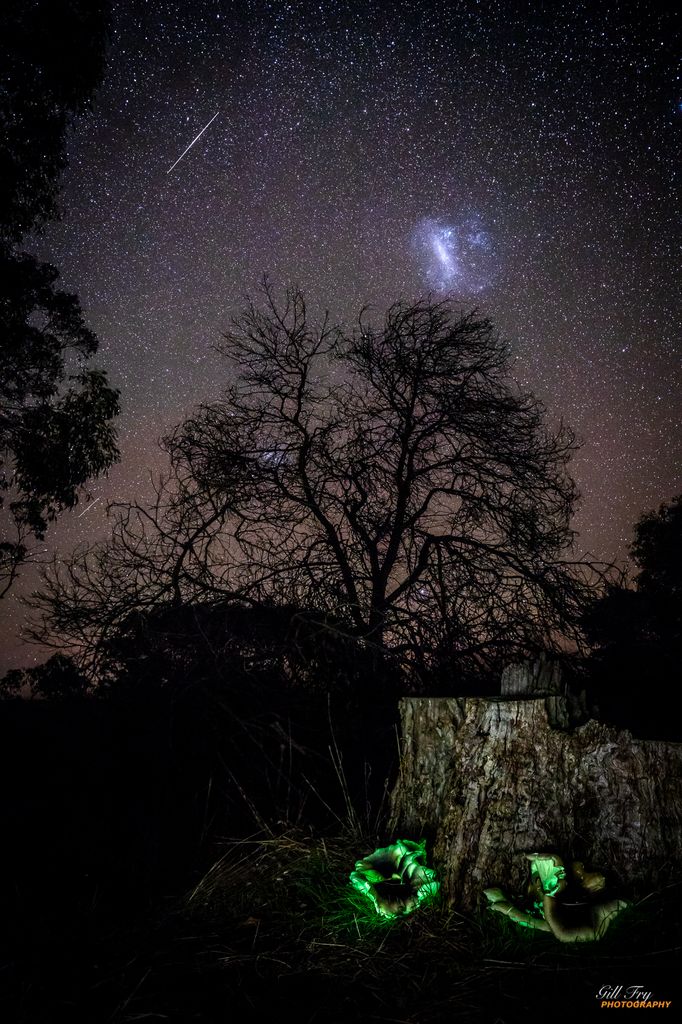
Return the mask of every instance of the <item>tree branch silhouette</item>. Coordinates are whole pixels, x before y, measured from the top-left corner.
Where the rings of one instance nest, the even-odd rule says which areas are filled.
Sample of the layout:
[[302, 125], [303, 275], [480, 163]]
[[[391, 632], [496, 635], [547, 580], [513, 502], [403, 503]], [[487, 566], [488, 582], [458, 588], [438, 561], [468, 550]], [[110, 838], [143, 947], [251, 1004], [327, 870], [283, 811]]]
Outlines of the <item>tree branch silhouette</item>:
[[49, 575], [38, 603], [44, 616], [40, 634], [87, 645], [89, 635], [103, 635], [131, 611], [161, 602], [187, 603], [233, 600], [304, 608], [343, 629], [360, 644], [375, 646], [400, 659], [408, 671], [425, 674], [439, 662], [486, 665], [501, 656], [580, 643], [580, 618], [587, 599], [606, 572], [605, 567], [573, 559], [571, 517], [578, 494], [566, 468], [578, 442], [566, 426], [548, 430], [540, 402], [515, 388], [509, 377], [509, 351], [488, 319], [430, 299], [392, 305], [379, 329], [368, 322], [365, 310], [353, 330], [310, 323], [302, 292], [290, 288], [280, 306], [265, 279], [262, 307], [251, 300], [218, 346], [233, 376], [222, 400], [203, 406], [164, 440], [171, 467], [150, 510], [135, 505], [116, 508], [113, 538], [104, 548], [84, 553]]

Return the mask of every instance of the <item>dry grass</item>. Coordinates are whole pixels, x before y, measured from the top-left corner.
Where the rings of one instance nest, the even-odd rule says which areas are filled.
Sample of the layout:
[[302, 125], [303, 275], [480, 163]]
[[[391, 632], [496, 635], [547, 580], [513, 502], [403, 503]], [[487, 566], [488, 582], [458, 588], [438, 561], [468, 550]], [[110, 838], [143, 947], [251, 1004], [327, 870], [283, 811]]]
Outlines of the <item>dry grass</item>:
[[[436, 905], [401, 920], [380, 919], [366, 899], [350, 887], [347, 877], [356, 859], [375, 848], [376, 839], [347, 834], [330, 839], [290, 833], [277, 837], [229, 843], [224, 853], [191, 894], [186, 907], [191, 918], [210, 924], [229, 939], [224, 948], [214, 947], [215, 959], [240, 987], [265, 985], [290, 991], [298, 989], [299, 1019], [313, 1019], [322, 982], [327, 993], [344, 992], [340, 1005], [325, 1004], [326, 1020], [376, 1019], [412, 1019], [408, 1007], [423, 1005], [423, 992], [438, 990], [449, 1001], [457, 989], [463, 995], [466, 985], [459, 965], [468, 960], [465, 919]], [[384, 1014], [396, 1001], [409, 1015], [395, 1018]]]
[[70, 934], [44, 931], [39, 947], [31, 936], [30, 963], [19, 969], [18, 960], [5, 971], [13, 987], [11, 1006], [2, 1019], [22, 1024], [68, 1020], [70, 1024], [132, 1024], [137, 1021], [218, 1024], [258, 1020], [281, 1011], [302, 1024], [340, 1024], [357, 1021], [415, 1024], [478, 1021], [502, 1024], [544, 1016], [551, 1010], [555, 1021], [589, 1019], [597, 1010], [596, 991], [605, 984], [644, 984], [660, 998], [675, 998], [680, 948], [680, 886], [646, 896], [596, 945], [561, 946], [545, 935], [521, 929], [485, 910], [467, 916], [438, 903], [399, 920], [380, 919], [366, 900], [349, 885], [348, 876], [357, 858], [384, 844], [387, 837], [344, 832], [334, 837], [289, 829], [278, 836], [267, 834], [221, 842], [217, 861], [185, 898], [108, 930], [98, 921], [81, 920]]

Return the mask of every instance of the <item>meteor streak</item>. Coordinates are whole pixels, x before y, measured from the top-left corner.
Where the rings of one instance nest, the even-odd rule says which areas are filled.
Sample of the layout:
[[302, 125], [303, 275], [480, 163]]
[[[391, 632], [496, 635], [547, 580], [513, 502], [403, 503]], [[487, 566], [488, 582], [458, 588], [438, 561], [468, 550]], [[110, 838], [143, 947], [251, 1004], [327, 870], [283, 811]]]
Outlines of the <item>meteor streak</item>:
[[183, 152], [167, 171], [168, 175], [177, 165], [198, 140], [210, 126], [217, 117], [220, 112], [217, 112], [206, 125], [189, 144]]
[[101, 496], [96, 498], [80, 513], [77, 518], [80, 518], [84, 515], [100, 500]]

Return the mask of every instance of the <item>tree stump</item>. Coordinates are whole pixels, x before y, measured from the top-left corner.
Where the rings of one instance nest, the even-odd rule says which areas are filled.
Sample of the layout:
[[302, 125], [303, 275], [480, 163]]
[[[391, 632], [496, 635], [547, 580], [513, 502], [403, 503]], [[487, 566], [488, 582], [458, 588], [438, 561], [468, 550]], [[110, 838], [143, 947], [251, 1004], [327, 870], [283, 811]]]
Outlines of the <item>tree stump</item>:
[[550, 848], [602, 871], [621, 895], [661, 887], [673, 879], [678, 881], [682, 864], [682, 743], [633, 739], [630, 733], [591, 720], [569, 730], [556, 727], [570, 718], [568, 707], [561, 708], [562, 696], [521, 698], [408, 698], [401, 700], [402, 742], [401, 770], [391, 800], [393, 834], [412, 838], [429, 837], [447, 900], [463, 909], [472, 910], [485, 887], [499, 886], [513, 893], [525, 890], [529, 867], [522, 853]]

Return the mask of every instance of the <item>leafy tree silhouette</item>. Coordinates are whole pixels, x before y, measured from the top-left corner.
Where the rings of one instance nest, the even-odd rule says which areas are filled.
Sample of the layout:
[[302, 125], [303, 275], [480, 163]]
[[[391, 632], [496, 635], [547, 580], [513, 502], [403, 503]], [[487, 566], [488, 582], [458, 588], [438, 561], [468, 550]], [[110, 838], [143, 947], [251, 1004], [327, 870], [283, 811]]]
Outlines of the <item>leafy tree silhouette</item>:
[[625, 575], [619, 582], [612, 582], [590, 609], [585, 620], [587, 637], [593, 648], [589, 663], [593, 698], [599, 705], [602, 716], [642, 734], [682, 739], [682, 730], [675, 715], [671, 715], [669, 704], [682, 659], [682, 494], [661, 505], [657, 511], [644, 513], [636, 523], [630, 553], [637, 571], [631, 583]]
[[83, 697], [87, 694], [89, 687], [88, 681], [69, 657], [62, 654], [55, 654], [44, 663], [29, 669], [12, 669], [0, 681], [0, 698], [37, 698], [55, 700], [65, 700]]
[[65, 134], [75, 115], [84, 109], [102, 74], [107, 5], [66, 0], [30, 4], [9, 2], [0, 15], [0, 60], [5, 78], [0, 93], [0, 117], [3, 127], [0, 139], [0, 356], [3, 370], [0, 380], [0, 508], [3, 512], [0, 546], [0, 598], [10, 589], [21, 566], [29, 556], [31, 538], [43, 539], [48, 525], [61, 511], [74, 505], [86, 480], [106, 470], [118, 457], [112, 421], [119, 411], [117, 392], [108, 385], [106, 375], [85, 365], [98, 348], [97, 336], [86, 326], [77, 297], [57, 288], [58, 270], [18, 249], [26, 235], [58, 216], [57, 189], [59, 175], [65, 164]]

